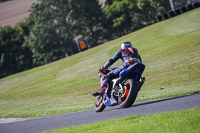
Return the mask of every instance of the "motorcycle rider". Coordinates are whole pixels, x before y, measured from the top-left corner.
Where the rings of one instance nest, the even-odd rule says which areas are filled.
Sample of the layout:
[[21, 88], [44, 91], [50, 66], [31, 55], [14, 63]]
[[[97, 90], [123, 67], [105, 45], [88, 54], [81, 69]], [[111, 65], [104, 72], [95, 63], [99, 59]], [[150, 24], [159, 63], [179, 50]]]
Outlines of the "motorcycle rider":
[[[94, 96], [103, 95], [108, 87], [110, 81], [115, 78], [119, 76], [120, 74], [120, 72], [122, 72], [127, 69], [131, 66], [135, 64], [136, 63], [142, 63], [142, 60], [139, 54], [137, 49], [132, 47], [132, 44], [129, 42], [123, 42], [121, 45], [121, 49], [110, 59], [109, 59], [103, 67], [100, 67], [99, 71], [107, 75], [106, 76], [106, 77], [103, 82], [104, 82], [99, 90], [96, 91], [91, 94]], [[123, 61], [123, 65], [111, 71], [107, 74], [106, 73], [107, 69], [114, 63], [119, 59], [121, 59]], [[116, 84], [116, 87], [124, 78], [120, 76]]]

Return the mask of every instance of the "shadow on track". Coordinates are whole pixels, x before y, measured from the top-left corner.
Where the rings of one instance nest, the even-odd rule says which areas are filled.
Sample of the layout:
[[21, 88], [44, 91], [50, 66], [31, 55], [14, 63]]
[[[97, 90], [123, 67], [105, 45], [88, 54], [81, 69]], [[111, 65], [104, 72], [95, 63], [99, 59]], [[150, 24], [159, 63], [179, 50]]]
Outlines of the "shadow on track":
[[[146, 101], [138, 103], [134, 103], [131, 107], [128, 108], [131, 108], [139, 106], [147, 105], [155, 103], [157, 103], [170, 100], [181, 98], [186, 97], [193, 95], [195, 95], [199, 94], [199, 92], [195, 92], [189, 95], [180, 96], [168, 98], [156, 100], [150, 101]], [[106, 111], [105, 109], [103, 112], [111, 111], [121, 109], [127, 109], [125, 108], [121, 108], [119, 104], [118, 106], [114, 107], [108, 107]]]
[[196, 95], [200, 93], [196, 92], [198, 93], [195, 92], [195, 93], [188, 95], [180, 96], [168, 98], [156, 100], [143, 102], [141, 103], [136, 103], [131, 106], [132, 107], [140, 106], [145, 105], [156, 103], [166, 101], [180, 98], [187, 97], [192, 95]]

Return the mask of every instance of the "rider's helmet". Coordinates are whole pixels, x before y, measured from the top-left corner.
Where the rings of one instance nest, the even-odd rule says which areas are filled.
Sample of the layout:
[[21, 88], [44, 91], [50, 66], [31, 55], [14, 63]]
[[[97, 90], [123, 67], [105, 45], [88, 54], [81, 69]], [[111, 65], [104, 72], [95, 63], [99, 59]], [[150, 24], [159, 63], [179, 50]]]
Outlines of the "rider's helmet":
[[124, 50], [129, 48], [133, 46], [132, 45], [130, 42], [123, 42], [121, 45], [121, 49]]
[[131, 43], [129, 42], [124, 42], [121, 44], [121, 48], [123, 52], [124, 50], [127, 51], [128, 50], [134, 54], [133, 48]]

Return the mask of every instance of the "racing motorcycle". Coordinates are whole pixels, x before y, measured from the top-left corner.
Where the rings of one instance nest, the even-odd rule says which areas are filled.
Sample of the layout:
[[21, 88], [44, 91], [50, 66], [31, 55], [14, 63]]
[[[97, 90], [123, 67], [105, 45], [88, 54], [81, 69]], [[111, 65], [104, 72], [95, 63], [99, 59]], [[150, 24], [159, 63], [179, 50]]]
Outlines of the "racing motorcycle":
[[[145, 77], [141, 77], [143, 72], [145, 68], [145, 65], [141, 63], [135, 63], [135, 64], [124, 70], [119, 74], [124, 77], [119, 83], [119, 78], [112, 79], [109, 83], [108, 87], [104, 94], [105, 95], [100, 95], [96, 97], [95, 104], [95, 110], [96, 112], [100, 112], [104, 110], [106, 106], [114, 106], [119, 105], [123, 108], [126, 108], [132, 106], [136, 98], [138, 93], [142, 86], [145, 81]], [[107, 73], [117, 68], [111, 68], [113, 69], [108, 69], [106, 73], [100, 72], [100, 81], [102, 85], [105, 78]]]

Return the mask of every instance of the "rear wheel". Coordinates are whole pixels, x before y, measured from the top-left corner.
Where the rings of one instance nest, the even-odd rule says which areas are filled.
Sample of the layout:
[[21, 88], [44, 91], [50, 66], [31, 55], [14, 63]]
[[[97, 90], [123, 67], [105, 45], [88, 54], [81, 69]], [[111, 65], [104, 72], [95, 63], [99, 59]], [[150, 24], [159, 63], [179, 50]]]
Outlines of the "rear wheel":
[[127, 80], [124, 84], [124, 93], [120, 96], [119, 100], [120, 102], [120, 106], [124, 108], [130, 107], [134, 102], [137, 96], [139, 87], [138, 86], [136, 81], [132, 79]]
[[95, 102], [95, 111], [97, 112], [99, 112], [103, 111], [106, 106], [104, 104], [103, 96], [99, 95], [101, 96], [97, 96]]

